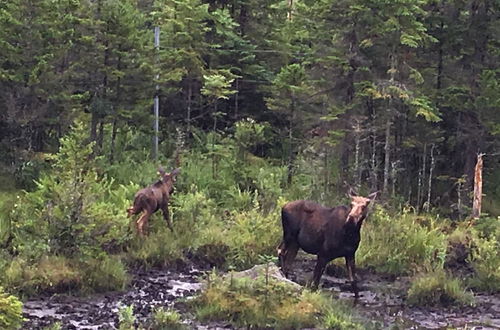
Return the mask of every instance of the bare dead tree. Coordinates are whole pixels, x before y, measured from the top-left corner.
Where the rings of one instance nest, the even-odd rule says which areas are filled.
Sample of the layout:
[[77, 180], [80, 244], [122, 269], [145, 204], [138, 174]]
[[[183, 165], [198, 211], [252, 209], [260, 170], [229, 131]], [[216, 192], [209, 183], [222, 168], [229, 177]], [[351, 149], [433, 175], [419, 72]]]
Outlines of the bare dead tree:
[[478, 219], [481, 213], [482, 195], [482, 180], [483, 158], [484, 154], [477, 154], [477, 162], [475, 167], [474, 180], [474, 185], [473, 206], [471, 216], [474, 219]]

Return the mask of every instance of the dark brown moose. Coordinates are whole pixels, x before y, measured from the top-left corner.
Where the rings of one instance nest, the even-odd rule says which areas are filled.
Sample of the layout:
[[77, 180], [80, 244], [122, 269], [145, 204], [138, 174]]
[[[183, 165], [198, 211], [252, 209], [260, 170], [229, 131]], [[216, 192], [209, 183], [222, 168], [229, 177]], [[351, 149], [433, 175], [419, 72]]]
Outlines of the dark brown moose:
[[150, 216], [155, 212], [161, 209], [165, 220], [170, 230], [173, 232], [173, 228], [169, 216], [168, 203], [173, 192], [173, 187], [180, 170], [179, 168], [174, 169], [171, 173], [166, 173], [161, 166], [158, 170], [161, 179], [149, 186], [138, 191], [135, 195], [133, 206], [127, 209], [128, 217], [135, 215], [143, 211], [143, 213], [136, 222], [136, 226], [138, 233], [142, 236], [144, 236], [144, 227], [147, 223]]
[[282, 270], [286, 277], [295, 258], [299, 248], [310, 254], [317, 255], [317, 260], [312, 279], [312, 288], [317, 289], [321, 277], [328, 262], [336, 258], [345, 257], [349, 277], [355, 297], [359, 296], [355, 275], [355, 253], [360, 243], [360, 229], [367, 214], [369, 204], [375, 198], [377, 193], [373, 193], [366, 197], [357, 196], [354, 192], [350, 191], [351, 207], [343, 206], [328, 208], [311, 201], [299, 200], [287, 203], [282, 209], [283, 240], [278, 248], [278, 254]]

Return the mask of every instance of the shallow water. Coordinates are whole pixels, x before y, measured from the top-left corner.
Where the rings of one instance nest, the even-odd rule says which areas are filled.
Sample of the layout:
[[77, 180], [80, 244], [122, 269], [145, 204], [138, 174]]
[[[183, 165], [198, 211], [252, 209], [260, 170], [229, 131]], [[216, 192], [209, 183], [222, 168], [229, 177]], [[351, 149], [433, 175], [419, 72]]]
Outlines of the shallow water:
[[[153, 270], [145, 272], [136, 272], [128, 291], [120, 293], [116, 292], [86, 297], [77, 297], [58, 295], [29, 300], [24, 305], [24, 315], [27, 320], [23, 329], [40, 329], [57, 321], [61, 322], [64, 329], [116, 329], [118, 324], [118, 307], [133, 305], [136, 318], [142, 322], [148, 318], [155, 307], [171, 307], [181, 312], [189, 329], [232, 329], [230, 325], [224, 322], [214, 322], [207, 324], [201, 324], [193, 320], [187, 312], [184, 301], [195, 295], [201, 289], [200, 278], [205, 274], [194, 268], [188, 268], [180, 272], [169, 270]], [[359, 276], [360, 298], [355, 300], [348, 282], [344, 275], [326, 274], [322, 277], [322, 289], [331, 291], [336, 297], [354, 305], [356, 309], [363, 318], [376, 322], [376, 327], [389, 328], [395, 325], [400, 329], [500, 329], [500, 295], [475, 294], [476, 306], [457, 309], [416, 307], [405, 306], [404, 295], [410, 283], [410, 278], [388, 278], [377, 274], [361, 273]], [[307, 257], [298, 259], [290, 278], [302, 285], [311, 277], [314, 261]]]

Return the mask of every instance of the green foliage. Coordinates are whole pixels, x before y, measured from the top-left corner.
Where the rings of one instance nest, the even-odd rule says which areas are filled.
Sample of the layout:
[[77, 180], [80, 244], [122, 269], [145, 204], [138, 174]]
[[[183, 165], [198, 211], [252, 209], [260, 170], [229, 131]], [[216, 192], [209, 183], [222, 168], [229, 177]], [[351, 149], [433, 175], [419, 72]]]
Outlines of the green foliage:
[[442, 305], [446, 306], [453, 305], [469, 305], [473, 304], [473, 295], [465, 290], [460, 280], [450, 277], [444, 270], [439, 270], [432, 272], [418, 275], [413, 279], [412, 284], [408, 291], [408, 303], [421, 306], [431, 306]]
[[82, 270], [84, 278], [84, 290], [92, 292], [98, 292], [117, 291], [124, 290], [130, 281], [130, 278], [125, 267], [120, 258], [104, 254], [100, 257], [96, 259], [90, 259], [83, 262], [83, 270]]
[[274, 255], [277, 247], [281, 238], [281, 230], [279, 212], [280, 208], [277, 208], [272, 212], [266, 215], [261, 213], [256, 206], [254, 209], [235, 214], [228, 219], [228, 225], [224, 233], [224, 241], [230, 247], [229, 256], [231, 265], [241, 269], [247, 268], [252, 265], [258, 262], [261, 255]]
[[9, 261], [3, 270], [5, 275], [1, 280], [2, 284], [24, 295], [32, 295], [41, 292], [65, 292], [79, 289], [82, 283], [82, 275], [78, 270], [77, 265], [64, 257], [56, 256], [42, 256], [37, 262], [29, 262], [21, 257], [17, 257]]
[[207, 283], [207, 287], [194, 302], [197, 317], [202, 320], [228, 320], [236, 326], [269, 327], [280, 329], [295, 329], [322, 326], [324, 318], [328, 314], [335, 315], [342, 324], [358, 327], [350, 318], [347, 311], [336, 312], [336, 307], [331, 302], [331, 297], [319, 292], [301, 291], [287, 283], [277, 280], [272, 277], [267, 278], [263, 274], [255, 279], [243, 278], [222, 278], [212, 274]]
[[500, 243], [494, 235], [489, 238], [475, 238], [471, 255], [469, 261], [472, 265], [475, 272], [474, 276], [470, 279], [469, 284], [473, 288], [494, 293], [500, 291], [500, 256], [498, 252], [500, 249]]
[[22, 324], [24, 320], [22, 314], [22, 303], [17, 297], [10, 295], [4, 291], [0, 285], [0, 328], [7, 330], [11, 330], [20, 329]]
[[43, 328], [43, 330], [60, 330], [62, 329], [62, 325], [61, 322], [55, 322], [49, 326]]
[[363, 224], [361, 243], [356, 255], [359, 265], [371, 267], [379, 271], [395, 274], [410, 274], [422, 271], [429, 271], [442, 268], [444, 263], [447, 245], [446, 235], [442, 232], [437, 220], [430, 217], [419, 216], [407, 213], [391, 215], [378, 207]]
[[180, 313], [172, 309], [166, 309], [162, 307], [156, 308], [153, 313], [152, 322], [151, 328], [155, 330], [179, 330], [186, 329], [186, 326], [182, 323], [182, 319]]
[[134, 314], [134, 309], [133, 305], [129, 305], [131, 306], [123, 306], [119, 307], [118, 311], [119, 325], [119, 330], [134, 330], [136, 329], [135, 324], [136, 318]]

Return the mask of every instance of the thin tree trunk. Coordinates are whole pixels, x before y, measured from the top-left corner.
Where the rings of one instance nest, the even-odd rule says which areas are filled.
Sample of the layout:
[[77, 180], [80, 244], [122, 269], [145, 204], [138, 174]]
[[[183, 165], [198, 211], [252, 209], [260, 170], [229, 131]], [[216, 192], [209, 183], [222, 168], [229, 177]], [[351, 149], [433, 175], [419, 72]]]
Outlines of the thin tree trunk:
[[474, 187], [473, 204], [471, 217], [474, 219], [478, 219], [481, 215], [482, 193], [482, 180], [483, 158], [482, 160], [483, 154], [477, 154], [477, 162], [475, 167], [474, 180]]
[[359, 191], [360, 185], [360, 152], [361, 146], [360, 148], [361, 136], [361, 127], [359, 119], [355, 119], [355, 123], [356, 122], [353, 126], [354, 136], [355, 140], [354, 171], [354, 177], [355, 187], [357, 191]]
[[370, 175], [371, 185], [371, 190], [376, 191], [378, 187], [378, 178], [377, 171], [378, 173], [377, 158], [376, 150], [377, 148], [377, 140], [375, 126], [375, 111], [372, 100], [370, 98], [367, 102], [368, 111], [371, 122], [372, 127], [371, 128], [371, 152], [370, 163], [371, 171]]
[[434, 154], [435, 144], [432, 144], [430, 154], [431, 164], [430, 162], [429, 174], [428, 185], [427, 200], [425, 206], [425, 211], [429, 213], [431, 200], [432, 182], [433, 172], [435, 165], [435, 161]]
[[239, 97], [238, 99], [239, 91], [239, 79], [236, 79], [235, 83], [236, 87], [235, 100], [235, 105], [234, 103], [235, 108], [234, 113], [234, 120], [237, 120], [239, 116]]
[[287, 169], [288, 173], [287, 174], [287, 181], [290, 185], [292, 181], [293, 163], [293, 125], [295, 118], [295, 110], [294, 112], [295, 105], [294, 100], [292, 95], [291, 112], [288, 134], [289, 144], [288, 162]]
[[417, 200], [417, 211], [419, 212], [422, 206], [423, 183], [425, 177], [426, 167], [426, 161], [427, 157], [426, 154], [427, 146], [428, 145], [424, 144], [424, 147], [422, 159], [422, 167], [420, 168], [418, 181]]
[[386, 194], [388, 189], [390, 164], [390, 142], [391, 124], [392, 120], [390, 115], [389, 118], [387, 118], [385, 130], [385, 139], [384, 150], [385, 154], [384, 165], [384, 172], [383, 189], [383, 193]]
[[104, 137], [104, 129], [105, 125], [104, 124], [104, 120], [102, 119], [99, 123], [99, 129], [98, 133], [96, 147], [97, 145], [97, 150], [102, 150]]
[[187, 128], [188, 136], [190, 136], [191, 130], [191, 121], [192, 101], [192, 83], [193, 83], [191, 78], [188, 79], [188, 84], [187, 103]]
[[117, 119], [116, 114], [114, 118], [113, 117], [112, 128], [111, 140], [110, 149], [110, 155], [109, 160], [112, 165], [114, 161], [115, 149], [115, 144], [117, 133]]

